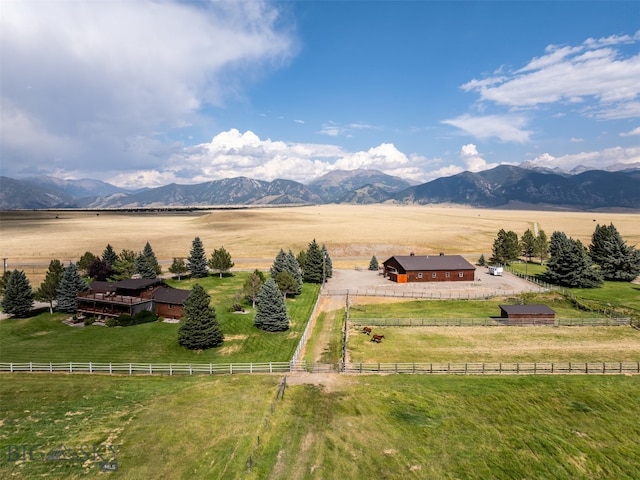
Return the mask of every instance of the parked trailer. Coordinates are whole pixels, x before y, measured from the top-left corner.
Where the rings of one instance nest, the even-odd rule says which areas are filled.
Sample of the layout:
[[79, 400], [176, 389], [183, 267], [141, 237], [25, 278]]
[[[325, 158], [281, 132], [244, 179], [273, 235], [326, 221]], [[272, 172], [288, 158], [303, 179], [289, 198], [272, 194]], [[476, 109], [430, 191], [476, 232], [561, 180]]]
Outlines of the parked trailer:
[[488, 267], [489, 271], [490, 276], [491, 275], [498, 276], [502, 276], [503, 274], [503, 267], [497, 266], [490, 266]]

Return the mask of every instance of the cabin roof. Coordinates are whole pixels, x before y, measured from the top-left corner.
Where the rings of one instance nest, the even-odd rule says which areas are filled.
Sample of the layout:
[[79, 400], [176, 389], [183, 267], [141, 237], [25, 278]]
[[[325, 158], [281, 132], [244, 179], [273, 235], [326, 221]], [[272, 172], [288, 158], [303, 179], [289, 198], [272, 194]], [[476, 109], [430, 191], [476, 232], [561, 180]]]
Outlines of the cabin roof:
[[532, 304], [528, 305], [498, 305], [502, 310], [508, 314], [541, 314], [554, 315], [555, 311], [549, 307], [545, 305], [539, 304]]
[[460, 255], [441, 255], [429, 256], [407, 255], [405, 256], [394, 256], [382, 263], [386, 266], [393, 258], [406, 271], [431, 271], [454, 270], [475, 270], [475, 267]]
[[192, 293], [188, 290], [179, 289], [167, 286], [158, 289], [153, 293], [153, 297], [154, 301], [162, 303], [175, 304], [183, 305], [188, 296]]

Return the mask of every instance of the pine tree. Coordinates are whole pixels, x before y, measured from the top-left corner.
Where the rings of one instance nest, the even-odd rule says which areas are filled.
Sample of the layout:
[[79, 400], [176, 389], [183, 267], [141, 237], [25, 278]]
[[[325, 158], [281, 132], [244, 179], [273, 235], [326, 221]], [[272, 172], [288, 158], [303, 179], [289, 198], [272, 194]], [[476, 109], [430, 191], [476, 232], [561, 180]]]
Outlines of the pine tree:
[[108, 243], [104, 250], [101, 257], [103, 261], [110, 265], [112, 267], [113, 267], [118, 259], [118, 256], [111, 245], [109, 244]]
[[221, 328], [216, 318], [216, 313], [214, 308], [210, 306], [211, 298], [200, 284], [195, 284], [189, 296], [184, 304], [184, 316], [181, 322], [178, 332], [178, 341], [180, 345], [191, 350], [203, 350], [220, 346], [224, 340], [224, 336]]
[[305, 250], [301, 250], [296, 257], [297, 262], [300, 267], [302, 277], [304, 278], [304, 270], [306, 263], [307, 251]]
[[285, 257], [286, 263], [286, 267], [287, 271], [291, 274], [296, 284], [295, 290], [289, 293], [297, 295], [302, 294], [303, 282], [302, 272], [299, 264], [295, 256], [291, 250], [289, 250]]
[[486, 261], [484, 255], [485, 254], [481, 254], [481, 255], [477, 262], [478, 266], [486, 266]]
[[536, 239], [533, 233], [530, 229], [527, 229], [522, 236], [520, 243], [522, 251], [522, 255], [526, 258], [527, 262], [530, 262], [532, 258], [535, 254], [535, 245]]
[[576, 288], [592, 288], [602, 285], [602, 275], [594, 266], [587, 252], [587, 250], [579, 240], [575, 240], [566, 236], [563, 232], [555, 232], [552, 234], [550, 244], [550, 259], [547, 265], [546, 276], [551, 283]]
[[306, 262], [304, 270], [304, 282], [313, 283], [321, 284], [326, 278], [326, 265], [320, 248], [314, 239], [309, 245], [307, 251]]
[[137, 255], [134, 251], [130, 250], [123, 249], [115, 263], [113, 267], [113, 271], [112, 278], [115, 280], [120, 280], [129, 279], [133, 276], [135, 272], [134, 265]]
[[234, 263], [231, 259], [230, 255], [223, 246], [219, 249], [215, 249], [211, 256], [210, 260], [208, 262], [208, 266], [213, 270], [217, 270], [219, 273], [219, 277], [222, 278], [223, 274], [229, 271], [234, 265]]
[[44, 279], [36, 293], [36, 298], [40, 301], [49, 303], [49, 309], [51, 314], [53, 314], [53, 303], [57, 296], [57, 290], [61, 281], [64, 272], [64, 268], [62, 264], [59, 260], [51, 260]]
[[517, 260], [520, 254], [520, 247], [517, 234], [512, 231], [507, 232], [503, 229], [500, 229], [497, 236], [493, 244], [493, 255], [490, 260], [491, 263], [497, 265], [507, 265], [516, 260]]
[[540, 260], [540, 264], [543, 265], [544, 261], [547, 257], [549, 252], [549, 241], [546, 234], [543, 230], [539, 230], [538, 234], [535, 241], [535, 254]]
[[208, 276], [207, 261], [204, 248], [202, 242], [199, 237], [195, 237], [192, 243], [190, 254], [187, 258], [187, 266], [191, 274], [191, 278], [204, 278]]
[[256, 314], [254, 322], [255, 326], [260, 329], [271, 332], [286, 331], [289, 327], [289, 317], [286, 308], [284, 298], [273, 278], [269, 278], [262, 287], [260, 292], [256, 300]]
[[28, 279], [23, 271], [13, 270], [10, 274], [3, 289], [2, 312], [19, 317], [26, 316], [32, 309], [34, 301], [34, 295]]
[[254, 309], [256, 305], [256, 301], [258, 294], [259, 294], [263, 284], [265, 283], [265, 278], [264, 274], [257, 269], [249, 275], [245, 281], [243, 287], [243, 293], [247, 299], [251, 300]]
[[65, 269], [57, 291], [57, 303], [56, 310], [67, 313], [71, 313], [75, 314], [77, 311], [77, 293], [88, 290], [89, 286], [82, 278], [79, 273], [77, 267], [74, 263], [70, 262], [68, 266]]
[[183, 258], [178, 258], [174, 257], [171, 265], [168, 270], [171, 273], [178, 276], [178, 280], [181, 280], [181, 276], [185, 274], [188, 270], [187, 266]]
[[269, 273], [272, 278], [276, 278], [277, 274], [287, 270], [287, 256], [284, 250], [280, 248], [280, 250], [276, 256], [272, 265], [270, 269]]
[[609, 226], [603, 226], [597, 225], [592, 236], [592, 241], [589, 247], [589, 252], [594, 263], [598, 264], [603, 274], [604, 279], [615, 281], [633, 281], [640, 273], [640, 252], [633, 247], [628, 247], [614, 225], [610, 224]]
[[332, 278], [333, 269], [332, 268], [332, 262], [327, 250], [324, 244], [323, 243], [321, 250], [324, 259], [325, 279]]
[[373, 271], [378, 271], [379, 269], [379, 264], [377, 259], [375, 255], [373, 255], [370, 261], [369, 265], [368, 270]]
[[2, 290], [3, 292], [5, 285], [6, 285], [11, 274], [11, 271], [9, 270], [5, 270], [0, 278], [0, 290]]
[[153, 279], [157, 278], [156, 271], [153, 266], [148, 257], [142, 253], [137, 256], [134, 262], [134, 266], [133, 267], [136, 274], [137, 274], [142, 278], [149, 279]]
[[155, 273], [155, 277], [143, 277], [146, 278], [155, 278], [161, 274], [162, 272], [161, 266], [160, 266], [156, 256], [149, 242], [147, 241], [144, 247], [142, 254], [147, 260], [153, 269]]

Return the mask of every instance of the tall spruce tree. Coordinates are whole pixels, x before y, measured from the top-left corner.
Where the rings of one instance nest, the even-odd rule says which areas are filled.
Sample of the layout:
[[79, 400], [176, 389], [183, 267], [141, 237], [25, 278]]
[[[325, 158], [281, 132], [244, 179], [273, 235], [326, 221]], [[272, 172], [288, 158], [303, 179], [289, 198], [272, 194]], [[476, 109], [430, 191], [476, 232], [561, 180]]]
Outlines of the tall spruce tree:
[[268, 274], [273, 278], [279, 273], [287, 270], [287, 257], [285, 251], [281, 248], [276, 256]]
[[483, 253], [481, 255], [478, 260], [477, 263], [478, 266], [486, 266], [486, 260]]
[[370, 261], [369, 265], [368, 270], [373, 271], [378, 271], [379, 269], [379, 264], [377, 259], [375, 255], [373, 255]]
[[89, 286], [79, 274], [77, 267], [74, 263], [70, 262], [68, 266], [65, 269], [57, 291], [57, 303], [56, 310], [67, 313], [71, 313], [75, 314], [77, 311], [77, 293], [89, 290]]
[[[147, 241], [143, 249], [142, 254], [146, 258], [148, 263], [153, 268], [156, 277], [162, 273], [162, 269], [152, 248], [149, 242]], [[154, 277], [147, 277], [150, 278], [156, 278]]]
[[306, 263], [304, 269], [304, 278], [303, 276], [304, 282], [321, 284], [326, 278], [326, 264], [322, 252], [315, 239], [309, 244], [308, 250], [307, 248]]
[[19, 317], [26, 316], [32, 309], [34, 301], [34, 295], [30, 284], [24, 272], [20, 270], [12, 270], [6, 282], [3, 290], [2, 307], [2, 312]]
[[588, 254], [587, 250], [579, 240], [575, 240], [567, 236], [562, 232], [557, 231], [552, 234], [550, 244], [550, 258], [547, 265], [546, 276], [551, 283], [574, 288], [593, 288], [602, 285], [602, 276], [599, 270], [597, 270]]
[[210, 258], [208, 262], [208, 267], [219, 272], [219, 277], [222, 278], [223, 274], [227, 273], [234, 265], [234, 263], [231, 258], [231, 256], [223, 246], [219, 249], [215, 249]]
[[224, 340], [224, 336], [221, 328], [216, 318], [216, 313], [214, 308], [210, 306], [211, 298], [200, 284], [195, 284], [190, 294], [184, 304], [184, 314], [178, 332], [178, 341], [181, 346], [193, 350], [203, 350], [220, 346]]
[[289, 318], [286, 307], [284, 298], [273, 278], [269, 278], [264, 284], [256, 300], [256, 314], [254, 322], [255, 326], [259, 329], [270, 332], [286, 331], [289, 327]]
[[325, 245], [323, 243], [321, 250], [321, 251], [323, 255], [324, 261], [325, 279], [332, 278], [333, 269], [332, 266], [332, 262], [329, 254], [327, 250]]
[[148, 257], [143, 253], [137, 256], [134, 262], [134, 266], [133, 267], [136, 274], [137, 274], [142, 278], [149, 279], [153, 279], [157, 278], [156, 271]]
[[104, 250], [101, 257], [103, 261], [110, 265], [112, 267], [113, 267], [118, 259], [118, 256], [113, 248], [110, 244], [107, 244], [107, 245]]
[[191, 274], [191, 278], [204, 278], [208, 276], [207, 261], [203, 244], [199, 237], [195, 237], [193, 241], [189, 256], [187, 258], [187, 266]]
[[632, 247], [627, 246], [614, 225], [610, 224], [609, 226], [603, 225], [604, 226], [596, 225], [589, 248], [589, 252], [594, 263], [598, 264], [602, 272], [604, 279], [615, 281], [633, 281], [640, 273], [640, 251]]
[[307, 251], [303, 249], [296, 255], [296, 259], [300, 268], [302, 277], [304, 278], [304, 270], [306, 263]]
[[286, 255], [286, 269], [291, 275], [295, 282], [296, 286], [295, 290], [289, 293], [291, 293], [298, 295], [302, 293], [303, 283], [302, 271], [296, 257], [290, 249]]
[[44, 279], [36, 293], [36, 297], [39, 301], [48, 302], [50, 313], [53, 314], [53, 303], [57, 296], [57, 291], [64, 272], [64, 267], [59, 260], [54, 259], [50, 261], [50, 263]]

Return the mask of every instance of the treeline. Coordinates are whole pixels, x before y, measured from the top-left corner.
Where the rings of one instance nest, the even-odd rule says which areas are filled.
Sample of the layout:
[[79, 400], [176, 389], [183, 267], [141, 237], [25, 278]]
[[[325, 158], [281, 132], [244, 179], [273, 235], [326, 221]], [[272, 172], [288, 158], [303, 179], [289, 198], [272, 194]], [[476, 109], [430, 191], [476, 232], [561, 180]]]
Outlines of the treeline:
[[[627, 245], [614, 225], [596, 225], [590, 244], [586, 248], [581, 241], [567, 236], [564, 232], [555, 231], [549, 240], [544, 231], [540, 229], [536, 236], [529, 228], [519, 239], [517, 233], [501, 229], [493, 243], [492, 250], [493, 254], [488, 262], [494, 265], [508, 265], [524, 256], [527, 262], [539, 257], [541, 266], [548, 259], [545, 276], [548, 282], [563, 286], [579, 288], [591, 288], [601, 286], [604, 280], [629, 282], [640, 276], [640, 251], [634, 247]], [[486, 265], [486, 261], [483, 254], [478, 261], [478, 265]]]

